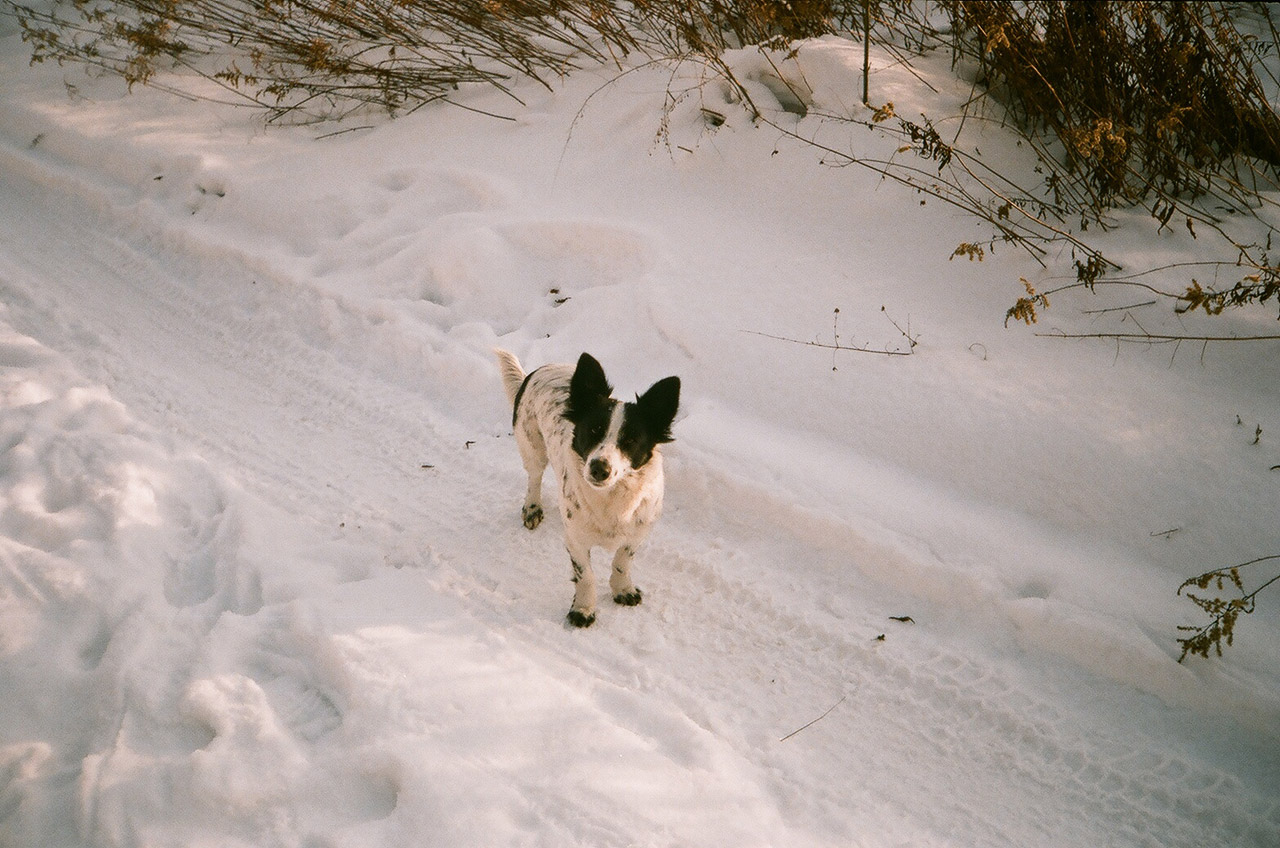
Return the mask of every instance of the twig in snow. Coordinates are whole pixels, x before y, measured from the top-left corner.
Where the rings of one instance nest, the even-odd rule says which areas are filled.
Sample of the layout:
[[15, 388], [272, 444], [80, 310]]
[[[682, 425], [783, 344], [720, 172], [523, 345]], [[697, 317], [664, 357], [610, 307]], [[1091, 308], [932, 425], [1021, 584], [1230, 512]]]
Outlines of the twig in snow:
[[1128, 333], [1068, 333], [1059, 331], [1044, 333], [1036, 333], [1036, 337], [1043, 337], [1063, 339], [1106, 339], [1147, 344], [1176, 343], [1190, 341], [1196, 341], [1208, 343], [1269, 341], [1280, 340], [1280, 334], [1269, 334], [1230, 336], [1203, 335], [1199, 336], [1182, 336], [1170, 334], [1159, 334], [1146, 332]]
[[741, 332], [781, 341], [832, 350], [833, 362], [833, 370], [836, 370], [834, 359], [836, 352], [843, 351], [858, 352], [886, 356], [911, 356], [918, 343], [918, 336], [911, 335], [909, 322], [905, 331], [887, 312], [882, 305], [881, 312], [908, 342], [908, 348], [904, 350], [899, 348], [888, 348], [880, 349], [863, 346], [852, 346], [841, 343], [838, 327], [840, 311], [837, 307], [833, 312], [833, 342], [808, 341], [751, 330], [742, 330]]
[[783, 737], [778, 742], [783, 742], [787, 740], [820, 721], [828, 715], [837, 707], [846, 700], [847, 695], [842, 697], [821, 715]]
[[781, 341], [839, 351], [859, 352], [887, 356], [908, 356], [912, 354], [911, 350], [887, 349], [881, 349], [834, 344], [796, 339], [757, 331], [744, 330], [743, 332]]
[[1149, 300], [1144, 302], [1132, 304], [1127, 306], [1112, 307], [1093, 310], [1083, 310], [1083, 314], [1090, 315], [1095, 315], [1126, 311], [1133, 309], [1154, 305], [1158, 302], [1155, 300]]
[[314, 140], [322, 140], [353, 132], [376, 129], [373, 125], [362, 125], [360, 126], [354, 126], [326, 133], [316, 136]]

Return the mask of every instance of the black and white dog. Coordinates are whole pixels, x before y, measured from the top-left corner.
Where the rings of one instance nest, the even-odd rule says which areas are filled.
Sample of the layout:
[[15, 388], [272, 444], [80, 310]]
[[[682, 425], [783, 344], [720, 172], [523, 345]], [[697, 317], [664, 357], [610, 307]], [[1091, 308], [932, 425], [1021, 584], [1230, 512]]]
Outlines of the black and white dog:
[[678, 407], [680, 380], [673, 376], [658, 381], [632, 403], [615, 400], [600, 363], [584, 352], [575, 365], [547, 364], [526, 375], [516, 357], [505, 350], [496, 351], [504, 386], [513, 410], [513, 429], [529, 482], [522, 513], [524, 526], [534, 530], [543, 519], [542, 477], [549, 461], [560, 483], [560, 507], [576, 591], [567, 619], [572, 626], [587, 627], [595, 621], [596, 587], [590, 559], [593, 546], [614, 551], [610, 587], [615, 603], [631, 606], [641, 603], [641, 592], [632, 581], [629, 570], [635, 553], [660, 515], [664, 489], [663, 468], [659, 445], [673, 440], [670, 429]]

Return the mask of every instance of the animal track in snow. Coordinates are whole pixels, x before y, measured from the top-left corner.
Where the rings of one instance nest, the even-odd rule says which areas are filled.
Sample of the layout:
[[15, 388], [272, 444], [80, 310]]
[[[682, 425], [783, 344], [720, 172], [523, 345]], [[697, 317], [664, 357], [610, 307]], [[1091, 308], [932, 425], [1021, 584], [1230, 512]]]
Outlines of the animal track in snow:
[[[239, 518], [236, 505], [229, 503], [225, 493], [216, 482], [193, 474], [197, 479], [187, 480], [182, 488], [183, 498], [166, 504], [170, 527], [174, 529], [163, 585], [166, 599], [176, 607], [189, 607], [205, 603], [222, 591], [234, 591], [223, 582], [235, 570], [240, 542]], [[250, 598], [229, 599], [231, 607], [250, 612], [261, 600]]]
[[390, 192], [399, 192], [409, 188], [417, 182], [421, 175], [417, 169], [408, 167], [388, 170], [377, 176], [374, 181], [376, 185]]
[[283, 725], [299, 738], [313, 742], [343, 725], [343, 714], [337, 703], [342, 699], [340, 677], [342, 663], [329, 637], [316, 626], [300, 619], [296, 611], [285, 608], [263, 612], [259, 623], [260, 635], [246, 651], [245, 664], [253, 673]]

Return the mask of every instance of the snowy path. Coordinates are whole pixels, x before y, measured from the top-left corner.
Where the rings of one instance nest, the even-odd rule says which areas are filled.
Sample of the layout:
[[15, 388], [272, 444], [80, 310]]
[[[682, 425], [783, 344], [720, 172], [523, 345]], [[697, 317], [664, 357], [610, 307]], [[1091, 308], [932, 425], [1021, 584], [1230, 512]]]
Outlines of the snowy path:
[[[523, 483], [485, 336], [457, 315], [491, 310], [520, 330], [523, 310], [501, 316], [505, 297], [543, 298], [564, 267], [582, 266], [624, 288], [663, 254], [651, 233], [527, 212], [519, 223], [488, 205], [508, 178], [432, 169], [378, 172], [336, 206], [384, 210], [334, 236], [343, 248], [232, 238], [214, 210], [225, 187], [196, 174], [191, 227], [143, 183], [85, 174], [87, 160], [23, 147], [15, 131], [0, 151], [0, 287], [7, 463], [0, 587], [16, 623], [0, 633], [0, 685], [22, 693], [21, 707], [0, 720], [0, 845], [458, 845], [1273, 846], [1280, 843], [1279, 754], [1270, 741], [1250, 752], [1248, 729], [1212, 712], [1163, 652], [1129, 631], [1080, 636], [1088, 650], [1114, 637], [1116, 656], [1077, 663], [1044, 645], [1071, 632], [1034, 588], [980, 621], [996, 590], [919, 544], [797, 487], [805, 466], [867, 473], [893, 499], [922, 495], [907, 476], [834, 453], [820, 440], [769, 450], [784, 434], [732, 410], [734, 397], [696, 397], [671, 455], [668, 512], [637, 568], [645, 605], [604, 611], [591, 631], [571, 632], [560, 625], [570, 586], [555, 519], [531, 535], [516, 520]], [[418, 228], [435, 233], [433, 266], [452, 310], [333, 294], [339, 277], [396, 250]], [[464, 284], [505, 267], [536, 270], [527, 290], [468, 305]], [[1142, 687], [1098, 675], [1131, 661]], [[606, 288], [574, 296], [624, 315]], [[397, 193], [417, 201], [413, 216], [388, 215]]]

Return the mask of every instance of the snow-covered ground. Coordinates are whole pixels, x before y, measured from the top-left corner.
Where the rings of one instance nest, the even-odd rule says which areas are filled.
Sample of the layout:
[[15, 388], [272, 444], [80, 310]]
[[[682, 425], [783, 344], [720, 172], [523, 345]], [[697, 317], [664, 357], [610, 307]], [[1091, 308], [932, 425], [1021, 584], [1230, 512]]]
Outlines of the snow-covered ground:
[[[445, 106], [393, 121], [263, 129], [260, 116], [28, 63], [9, 22], [0, 50], [0, 846], [26, 846], [1140, 846], [1280, 846], [1280, 601], [1265, 594], [1224, 658], [1177, 663], [1176, 626], [1200, 617], [1173, 589], [1188, 575], [1279, 551], [1280, 345], [1138, 348], [1048, 339], [1002, 321], [1023, 275], [1044, 290], [1069, 262], [1045, 271], [1009, 249], [980, 263], [948, 258], [958, 243], [990, 236], [975, 222], [851, 167], [841, 169], [729, 104], [720, 85], [660, 69], [582, 71], [553, 93], [526, 85], [524, 108], [488, 90], [468, 93], [468, 105], [513, 116], [508, 122]], [[682, 410], [667, 455], [667, 511], [635, 566], [644, 605], [604, 608], [589, 631], [563, 626], [571, 589], [556, 516], [530, 534], [518, 519], [524, 483], [491, 347], [501, 344], [531, 366], [593, 352], [625, 397], [670, 373], [683, 378]], [[878, 60], [871, 95], [905, 115], [948, 116], [969, 91], [940, 63], [921, 65], [940, 94]], [[815, 106], [858, 114], [860, 48], [829, 39], [800, 50]], [[1135, 270], [1196, 257], [1203, 244], [1135, 217], [1100, 244]], [[1117, 329], [1128, 294], [1056, 300], [1037, 330]], [[1144, 328], [1272, 329], [1274, 315], [1241, 313], [1203, 322], [1156, 305], [1140, 312]], [[893, 145], [863, 129], [777, 111], [778, 122], [852, 151]], [[765, 337], [903, 348], [896, 322], [920, 342], [910, 358], [840, 352]], [[970, 143], [1014, 163], [1012, 140], [996, 128], [969, 128]]]

